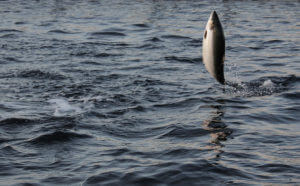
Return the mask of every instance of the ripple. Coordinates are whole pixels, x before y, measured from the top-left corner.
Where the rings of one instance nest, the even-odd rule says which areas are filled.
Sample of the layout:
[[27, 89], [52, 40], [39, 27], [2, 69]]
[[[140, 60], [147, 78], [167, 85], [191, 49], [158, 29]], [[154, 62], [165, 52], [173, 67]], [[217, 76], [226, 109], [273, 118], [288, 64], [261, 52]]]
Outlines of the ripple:
[[19, 154], [20, 154], [20, 152], [16, 150], [11, 146], [6, 146], [0, 149], [1, 154], [8, 156], [15, 156]]
[[15, 62], [19, 63], [24, 62], [16, 58], [12, 57], [5, 57], [4, 60], [10, 62]]
[[152, 105], [155, 107], [162, 108], [179, 108], [183, 107], [183, 108], [187, 107], [191, 107], [198, 104], [201, 100], [202, 99], [194, 98], [190, 98], [186, 99], [174, 102], [164, 103]]
[[49, 33], [62, 34], [72, 34], [72, 32], [62, 30], [56, 29], [55, 30], [51, 30], [47, 32]]
[[138, 46], [136, 47], [142, 49], [146, 50], [150, 50], [162, 48], [161, 46], [157, 46], [153, 44], [144, 44], [140, 46]]
[[122, 54], [118, 54], [106, 53], [105, 52], [101, 53], [90, 52], [84, 51], [79, 51], [77, 52], [73, 52], [70, 54], [71, 56], [86, 57], [104, 58], [118, 56], [122, 56]]
[[296, 168], [298, 167], [282, 164], [263, 164], [265, 165], [261, 165], [256, 168], [258, 168], [266, 172], [274, 173], [278, 172], [283, 173], [281, 172], [290, 173], [300, 174], [300, 172], [299, 168]]
[[0, 137], [0, 144], [5, 143], [11, 141], [11, 139], [2, 137]]
[[31, 144], [42, 145], [48, 145], [60, 143], [66, 142], [78, 139], [81, 139], [92, 138], [92, 136], [86, 134], [82, 134], [74, 132], [60, 131], [57, 131], [53, 132], [44, 134], [32, 139], [29, 141]]
[[91, 65], [95, 66], [99, 65], [103, 65], [101, 63], [94, 61], [84, 61], [80, 62], [81, 64], [90, 66]]
[[51, 184], [55, 184], [70, 185], [80, 183], [78, 182], [83, 181], [79, 178], [67, 176], [51, 176], [49, 177], [48, 177], [42, 180], [42, 183]]
[[151, 132], [151, 129], [141, 129], [131, 128], [127, 126], [134, 126], [138, 124], [140, 124], [135, 120], [131, 120], [133, 121], [123, 121], [116, 122], [120, 125], [122, 124], [125, 126], [110, 126], [106, 125], [101, 127], [101, 131], [110, 136], [113, 136], [126, 139], [142, 139], [146, 137], [152, 137], [156, 135], [155, 133]]
[[278, 67], [282, 66], [286, 66], [286, 64], [282, 63], [265, 63], [261, 65], [266, 67], [275, 66], [280, 66]]
[[21, 21], [17, 21], [13, 24], [20, 25], [27, 24], [27, 22]]
[[209, 130], [220, 129], [226, 128], [228, 126], [218, 118], [216, 117], [215, 117], [211, 120], [205, 120], [203, 123], [204, 127]]
[[177, 84], [168, 82], [162, 80], [144, 77], [139, 77], [134, 79], [137, 79], [135, 80], [134, 81], [130, 83], [132, 85], [145, 87], [158, 85], [162, 85], [177, 86]]
[[122, 36], [126, 36], [126, 34], [119, 32], [112, 32], [106, 31], [108, 32], [92, 32], [91, 35], [94, 36], [100, 37], [103, 36], [120, 36], [118, 37]]
[[210, 132], [201, 128], [190, 128], [179, 126], [174, 126], [170, 127], [169, 131], [160, 136], [159, 138], [173, 137], [178, 138], [188, 138], [204, 136], [210, 133]]
[[17, 76], [17, 77], [22, 78], [27, 78], [42, 79], [59, 80], [65, 79], [65, 76], [61, 75], [61, 74], [46, 72], [39, 70], [24, 70], [26, 71], [21, 71]]
[[123, 74], [109, 74], [107, 75], [100, 75], [96, 76], [95, 81], [95, 83], [99, 81], [99, 82], [108, 81], [117, 80], [125, 78], [129, 77], [128, 76]]
[[106, 152], [101, 155], [104, 155], [119, 156], [129, 153], [131, 151], [127, 148], [119, 148], [117, 149], [111, 149], [107, 151], [104, 151]]
[[211, 143], [218, 144], [220, 144], [220, 141], [226, 141], [228, 136], [232, 134], [233, 131], [230, 129], [224, 129], [223, 131], [214, 133], [211, 134]]
[[202, 61], [202, 59], [200, 58], [194, 58], [182, 57], [172, 56], [168, 56], [164, 58], [168, 61], [173, 61], [183, 63], [190, 63], [194, 64], [197, 63], [201, 63]]
[[108, 57], [113, 56], [113, 54], [103, 53], [98, 53], [100, 54], [95, 54], [94, 57], [100, 57], [100, 58], [104, 57]]
[[[181, 170], [185, 172], [193, 172], [197, 170], [204, 170], [202, 171], [213, 173], [208, 175], [212, 176], [214, 174], [218, 173], [221, 175], [232, 176], [236, 176], [242, 178], [246, 178], [250, 179], [253, 177], [237, 169], [233, 168], [225, 167], [221, 165], [209, 163], [210, 162], [205, 162], [201, 161], [201, 163], [197, 164], [185, 164], [180, 167], [180, 171]], [[213, 180], [214, 180], [214, 178], [210, 178]]]
[[29, 119], [21, 118], [8, 118], [0, 121], [0, 126], [5, 127], [13, 128], [20, 127], [24, 127], [29, 124], [34, 123], [34, 121]]
[[136, 106], [135, 106], [123, 109], [113, 109], [112, 111], [106, 112], [105, 116], [108, 117], [112, 118], [120, 116], [132, 111], [133, 112], [145, 112], [146, 110], [146, 108], [142, 106], [138, 106], [140, 105]]
[[138, 24], [133, 24], [133, 26], [144, 28], [149, 28], [149, 25], [144, 23], [136, 23]]
[[184, 148], [177, 148], [169, 150], [168, 149], [165, 153], [164, 151], [163, 154], [164, 158], [169, 159], [167, 158], [172, 158], [176, 157], [181, 158], [185, 157], [189, 158], [191, 157], [196, 156], [203, 150], [198, 149]]
[[157, 42], [161, 42], [163, 40], [161, 40], [157, 37], [153, 37], [145, 41]]
[[262, 43], [265, 44], [269, 44], [280, 43], [285, 42], [283, 40], [279, 40], [275, 39], [277, 40], [269, 40]]
[[0, 33], [11, 32], [22, 32], [22, 31], [14, 29], [0, 29]]
[[186, 36], [176, 35], [164, 35], [160, 37], [167, 39], [182, 40], [191, 40], [191, 38]]
[[0, 38], [7, 39], [19, 38], [18, 37], [18, 35], [14, 34], [5, 34], [1, 36], [0, 37]]
[[292, 93], [286, 93], [282, 94], [283, 97], [294, 100], [295, 98], [295, 100], [300, 99], [300, 92], [294, 92]]
[[86, 179], [84, 183], [82, 184], [85, 185], [93, 185], [101, 183], [102, 184], [115, 184], [113, 183], [121, 177], [122, 173], [116, 172], [104, 172], [106, 173], [102, 173], [98, 175], [92, 176]]

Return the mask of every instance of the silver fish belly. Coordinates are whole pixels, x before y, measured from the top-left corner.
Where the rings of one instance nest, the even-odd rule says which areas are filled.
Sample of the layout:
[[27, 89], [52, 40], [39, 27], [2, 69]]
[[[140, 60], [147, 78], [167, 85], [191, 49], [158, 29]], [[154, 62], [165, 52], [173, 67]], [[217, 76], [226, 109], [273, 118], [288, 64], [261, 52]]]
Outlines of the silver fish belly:
[[202, 53], [203, 59], [204, 64], [207, 70], [219, 83], [224, 84], [225, 84], [224, 71], [225, 48], [225, 39], [222, 26], [219, 20], [217, 13], [213, 11], [210, 16], [205, 29], [203, 37], [203, 49]]

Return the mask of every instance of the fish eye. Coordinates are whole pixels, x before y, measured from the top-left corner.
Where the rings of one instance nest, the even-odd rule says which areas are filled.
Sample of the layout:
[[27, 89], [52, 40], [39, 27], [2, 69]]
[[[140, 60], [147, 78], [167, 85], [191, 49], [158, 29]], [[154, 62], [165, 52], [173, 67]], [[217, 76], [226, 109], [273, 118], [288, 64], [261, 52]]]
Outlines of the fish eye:
[[205, 40], [207, 36], [207, 30], [205, 30], [204, 37]]

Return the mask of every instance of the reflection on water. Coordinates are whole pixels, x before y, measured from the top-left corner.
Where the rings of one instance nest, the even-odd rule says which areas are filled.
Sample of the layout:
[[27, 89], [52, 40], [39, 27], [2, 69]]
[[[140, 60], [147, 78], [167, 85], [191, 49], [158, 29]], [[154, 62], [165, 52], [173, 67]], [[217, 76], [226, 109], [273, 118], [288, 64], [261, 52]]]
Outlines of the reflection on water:
[[218, 104], [216, 105], [211, 105], [209, 106], [212, 110], [208, 118], [209, 119], [204, 120], [202, 124], [204, 129], [210, 131], [210, 137], [211, 135], [210, 143], [216, 147], [220, 152], [221, 154], [221, 147], [223, 146], [222, 141], [226, 141], [228, 136], [232, 133], [232, 131], [226, 124], [222, 119], [225, 113], [225, 110], [226, 106], [224, 100], [216, 100]]

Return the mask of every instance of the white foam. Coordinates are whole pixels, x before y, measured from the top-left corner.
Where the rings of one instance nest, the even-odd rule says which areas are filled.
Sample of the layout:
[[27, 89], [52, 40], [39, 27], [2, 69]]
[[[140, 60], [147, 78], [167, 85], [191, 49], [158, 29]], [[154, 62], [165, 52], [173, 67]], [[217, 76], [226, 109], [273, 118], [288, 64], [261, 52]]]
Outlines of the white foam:
[[55, 110], [54, 112], [54, 116], [63, 116], [68, 115], [79, 114], [83, 112], [82, 107], [81, 109], [79, 105], [69, 103], [66, 99], [60, 98], [55, 98], [57, 99], [52, 99], [48, 101], [48, 102], [52, 104], [52, 106]]
[[104, 99], [103, 97], [99, 95], [100, 96], [90, 96], [81, 98], [78, 100], [82, 101], [86, 104], [91, 102], [100, 101]]
[[54, 110], [54, 116], [65, 116], [81, 114], [87, 112], [88, 112], [94, 108], [94, 103], [98, 101], [100, 101], [104, 99], [102, 96], [86, 96], [88, 97], [74, 98], [68, 98], [70, 99], [62, 98], [56, 98], [48, 100], [48, 101], [51, 105], [51, 110], [55, 109]]
[[262, 87], [269, 88], [273, 88], [274, 86], [274, 84], [270, 79], [265, 81], [264, 82], [261, 86]]

